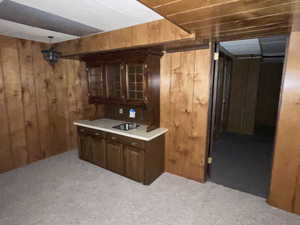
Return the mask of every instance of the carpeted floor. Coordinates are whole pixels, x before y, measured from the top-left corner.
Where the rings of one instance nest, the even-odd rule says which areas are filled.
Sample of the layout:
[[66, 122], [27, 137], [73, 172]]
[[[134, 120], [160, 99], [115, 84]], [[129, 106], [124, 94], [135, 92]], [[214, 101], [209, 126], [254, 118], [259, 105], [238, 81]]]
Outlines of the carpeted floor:
[[270, 180], [272, 164], [273, 144], [273, 136], [244, 135], [225, 133], [216, 142], [214, 146], [214, 151], [212, 152], [213, 162], [211, 167], [210, 180], [218, 184], [263, 197], [267, 197]]
[[78, 159], [76, 152], [68, 152], [4, 174], [0, 174], [0, 225], [120, 225], [257, 225], [300, 225], [300, 216], [292, 214], [273, 208], [266, 204], [263, 198], [258, 197], [231, 189], [212, 183], [200, 184], [196, 182], [166, 173], [159, 178], [150, 186], [145, 186], [92, 165]]

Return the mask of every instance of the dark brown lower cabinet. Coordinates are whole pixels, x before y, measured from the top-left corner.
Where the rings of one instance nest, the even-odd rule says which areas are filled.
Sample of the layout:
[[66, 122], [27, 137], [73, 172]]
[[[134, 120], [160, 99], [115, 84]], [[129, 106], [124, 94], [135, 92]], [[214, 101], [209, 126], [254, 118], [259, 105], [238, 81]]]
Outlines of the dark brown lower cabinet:
[[92, 151], [92, 163], [93, 163], [101, 167], [106, 168], [106, 142], [104, 137], [95, 135], [91, 135], [90, 142], [90, 147]]
[[87, 161], [92, 162], [92, 150], [90, 146], [91, 142], [91, 137], [87, 134], [81, 133], [79, 136], [79, 158], [80, 158]]
[[84, 160], [129, 178], [147, 185], [151, 183], [164, 172], [164, 152], [165, 136], [162, 135], [149, 141], [144, 141], [119, 135], [109, 133], [87, 128], [79, 127], [78, 129], [79, 151], [79, 157]]
[[106, 146], [107, 158], [107, 169], [119, 174], [124, 175], [124, 160], [123, 145], [119, 143], [109, 141]]
[[139, 182], [144, 182], [144, 150], [128, 146], [125, 146], [124, 150], [125, 162], [125, 176]]

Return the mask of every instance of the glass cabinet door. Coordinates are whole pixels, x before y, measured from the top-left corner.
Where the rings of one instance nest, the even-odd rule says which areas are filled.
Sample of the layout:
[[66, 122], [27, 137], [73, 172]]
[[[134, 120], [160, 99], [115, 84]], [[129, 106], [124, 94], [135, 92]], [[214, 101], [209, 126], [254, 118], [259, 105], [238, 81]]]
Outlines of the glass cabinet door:
[[127, 64], [126, 67], [126, 73], [127, 93], [127, 100], [138, 101], [143, 101], [145, 100], [146, 86], [147, 79], [146, 72], [146, 65], [144, 64]]
[[88, 77], [89, 93], [90, 97], [92, 97], [105, 98], [106, 96], [106, 87], [105, 89], [106, 83], [105, 75], [104, 73], [103, 66], [96, 66], [98, 67], [94, 67], [88, 68]]
[[106, 71], [108, 90], [108, 97], [111, 99], [119, 100], [125, 98], [123, 91], [122, 76], [122, 65], [119, 63], [109, 63], [111, 64], [106, 64]]

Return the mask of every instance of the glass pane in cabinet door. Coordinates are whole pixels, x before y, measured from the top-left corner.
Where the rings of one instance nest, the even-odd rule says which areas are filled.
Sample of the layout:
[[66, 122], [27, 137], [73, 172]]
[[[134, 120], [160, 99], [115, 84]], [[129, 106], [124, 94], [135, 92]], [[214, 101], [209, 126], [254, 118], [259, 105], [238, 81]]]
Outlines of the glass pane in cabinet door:
[[121, 69], [121, 65], [118, 63], [114, 63], [110, 64], [107, 64], [106, 67], [106, 71], [108, 87], [108, 93], [110, 98], [117, 99], [121, 99], [122, 97], [122, 86]]
[[100, 67], [94, 67], [89, 69], [89, 92], [91, 96], [96, 97], [105, 97], [105, 80], [104, 78], [103, 67], [99, 66]]
[[128, 84], [127, 97], [129, 100], [143, 100], [144, 98], [144, 78], [145, 80], [144, 65], [142, 64], [128, 64], [127, 67], [127, 80]]

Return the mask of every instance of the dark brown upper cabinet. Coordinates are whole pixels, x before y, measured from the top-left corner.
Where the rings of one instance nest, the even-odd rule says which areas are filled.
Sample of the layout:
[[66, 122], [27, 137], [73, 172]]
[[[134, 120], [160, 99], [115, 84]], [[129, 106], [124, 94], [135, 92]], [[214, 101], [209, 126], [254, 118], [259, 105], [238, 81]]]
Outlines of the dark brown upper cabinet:
[[104, 101], [107, 97], [106, 88], [107, 90], [106, 84], [107, 86], [105, 70], [103, 65], [99, 65], [97, 66], [88, 68], [87, 70], [88, 76], [88, 80], [89, 98], [91, 102], [92, 102], [96, 100], [100, 101]]
[[128, 103], [137, 104], [147, 104], [148, 102], [148, 65], [143, 63], [129, 63], [127, 64], [126, 65], [126, 99]]
[[106, 63], [105, 66], [105, 71], [107, 82], [107, 100], [109, 100], [113, 102], [125, 102], [125, 89], [123, 79], [124, 68], [123, 64], [119, 63]]
[[154, 89], [160, 88], [154, 82], [159, 78], [159, 74], [161, 51], [156, 49], [140, 49], [138, 50], [132, 50], [109, 53], [97, 53], [84, 56], [82, 58], [87, 64], [89, 91], [89, 97], [90, 103], [105, 103], [114, 104], [112, 103], [139, 106], [146, 106], [152, 100], [154, 100], [152, 93], [156, 93]]
[[159, 48], [148, 48], [146, 49], [141, 49], [121, 51], [101, 53], [95, 53], [81, 56], [81, 60], [85, 61], [86, 63], [88, 73], [89, 99], [90, 104], [107, 104], [109, 107], [114, 106], [136, 107], [145, 112], [142, 123], [149, 125], [148, 132], [158, 127], [159, 127], [160, 118], [160, 58], [162, 55], [162, 50]]

